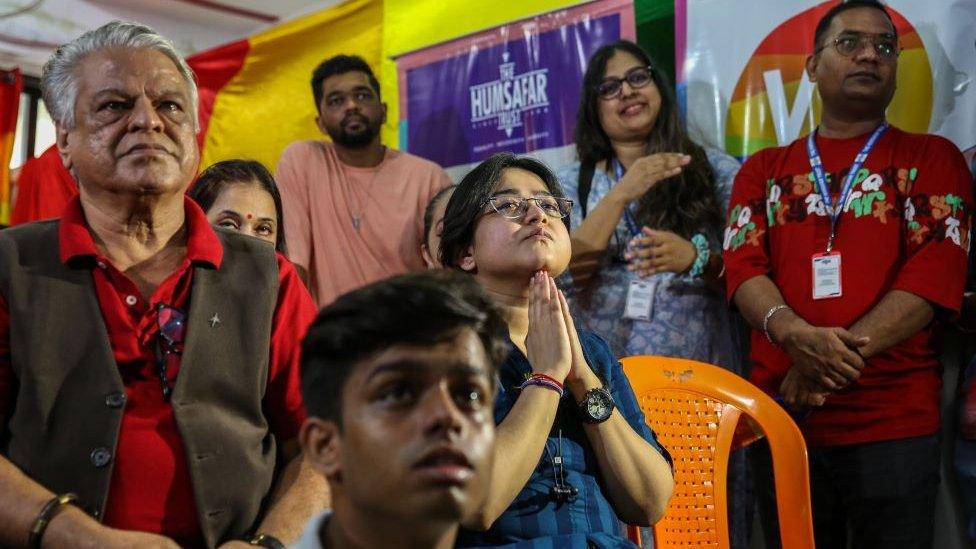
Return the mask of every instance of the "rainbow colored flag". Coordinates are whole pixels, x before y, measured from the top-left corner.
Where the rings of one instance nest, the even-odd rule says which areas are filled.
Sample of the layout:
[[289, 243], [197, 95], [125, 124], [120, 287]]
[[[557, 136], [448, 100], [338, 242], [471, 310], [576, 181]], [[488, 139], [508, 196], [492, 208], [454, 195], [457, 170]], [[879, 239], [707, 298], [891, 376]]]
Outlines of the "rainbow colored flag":
[[315, 124], [316, 110], [310, 87], [311, 73], [318, 64], [327, 58], [341, 53], [359, 55], [379, 73], [381, 60], [383, 7], [382, 0], [352, 0], [338, 6], [297, 19], [248, 38], [191, 56], [188, 61], [196, 73], [200, 90], [201, 146], [201, 169], [215, 162], [232, 158], [245, 158], [259, 161], [273, 171], [283, 149], [294, 140], [322, 138]]
[[19, 109], [19, 104], [23, 83], [20, 71], [16, 68], [9, 71], [0, 71], [0, 224], [5, 225], [9, 224], [11, 205], [11, 176], [9, 167], [15, 139]]
[[283, 24], [248, 38], [193, 55], [187, 60], [197, 75], [200, 90], [201, 146], [201, 169], [215, 162], [232, 158], [256, 159], [273, 171], [282, 150], [294, 140], [324, 138], [315, 123], [316, 111], [310, 87], [311, 73], [321, 61], [338, 54], [359, 55], [371, 66], [380, 80], [382, 100], [388, 105], [387, 121], [382, 130], [383, 143], [393, 147], [399, 146], [398, 84], [395, 58], [408, 52], [508, 22], [572, 5], [574, 0], [526, 0], [510, 3], [493, 0], [470, 0], [464, 3], [446, 3], [441, 0], [349, 0], [338, 5]]

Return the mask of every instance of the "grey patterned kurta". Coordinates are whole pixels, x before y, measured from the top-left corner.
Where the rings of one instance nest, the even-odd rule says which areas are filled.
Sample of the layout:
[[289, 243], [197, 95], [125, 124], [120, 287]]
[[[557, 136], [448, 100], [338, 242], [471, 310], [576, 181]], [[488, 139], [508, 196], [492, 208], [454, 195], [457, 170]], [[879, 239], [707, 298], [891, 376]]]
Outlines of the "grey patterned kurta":
[[[639, 277], [626, 269], [627, 264], [619, 259], [622, 247], [630, 240], [631, 235], [626, 223], [621, 219], [598, 271], [585, 286], [574, 285], [568, 273], [560, 279], [570, 301], [573, 314], [581, 326], [605, 337], [614, 352], [621, 357], [647, 354], [687, 358], [717, 365], [741, 374], [743, 360], [736, 338], [728, 306], [722, 294], [706, 287], [702, 280], [672, 273], [660, 273], [647, 278], [655, 285], [651, 319], [644, 321], [624, 318], [625, 304], [630, 281]], [[739, 163], [731, 157], [715, 149], [705, 149], [716, 176], [716, 198], [724, 216]], [[574, 200], [571, 222], [574, 230], [578, 228], [583, 218], [578, 196], [578, 181], [580, 164], [576, 162], [558, 171], [557, 177], [566, 195]], [[597, 170], [594, 175], [586, 211], [591, 211], [615, 184], [602, 170]], [[712, 253], [720, 253], [720, 227], [701, 231], [710, 239]]]

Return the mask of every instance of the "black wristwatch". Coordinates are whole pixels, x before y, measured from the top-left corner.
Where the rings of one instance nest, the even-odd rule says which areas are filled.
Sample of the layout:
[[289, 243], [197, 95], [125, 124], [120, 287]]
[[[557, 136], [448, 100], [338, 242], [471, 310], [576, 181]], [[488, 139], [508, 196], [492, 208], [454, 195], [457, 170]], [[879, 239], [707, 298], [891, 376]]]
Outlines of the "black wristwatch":
[[583, 422], [591, 424], [601, 423], [609, 419], [615, 407], [614, 401], [610, 393], [606, 388], [601, 387], [588, 390], [579, 404], [579, 412]]
[[270, 549], [286, 549], [286, 546], [279, 540], [272, 535], [260, 533], [252, 537], [248, 541], [249, 545], [264, 547]]

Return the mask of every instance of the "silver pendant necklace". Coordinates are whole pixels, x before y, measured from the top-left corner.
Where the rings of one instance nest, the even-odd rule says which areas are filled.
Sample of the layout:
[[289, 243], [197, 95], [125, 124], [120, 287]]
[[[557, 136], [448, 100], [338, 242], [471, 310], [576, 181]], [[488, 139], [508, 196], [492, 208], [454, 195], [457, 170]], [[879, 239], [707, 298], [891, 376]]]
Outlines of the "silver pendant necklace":
[[369, 184], [366, 188], [366, 197], [361, 208], [360, 208], [356, 199], [354, 190], [349, 188], [351, 202], [356, 203], [353, 210], [353, 204], [350, 204], [350, 212], [353, 228], [359, 233], [362, 223], [362, 219], [366, 209], [369, 205], [372, 197], [371, 192], [373, 186], [382, 170], [386, 155], [386, 148], [384, 145], [383, 155], [380, 163]]

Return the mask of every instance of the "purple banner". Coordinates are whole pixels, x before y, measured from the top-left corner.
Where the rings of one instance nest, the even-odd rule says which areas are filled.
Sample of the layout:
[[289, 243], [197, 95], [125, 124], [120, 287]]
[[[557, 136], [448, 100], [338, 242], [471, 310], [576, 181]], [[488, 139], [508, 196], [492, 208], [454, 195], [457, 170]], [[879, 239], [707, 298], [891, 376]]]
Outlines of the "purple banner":
[[610, 1], [597, 2], [546, 15], [410, 54], [399, 59], [401, 99], [401, 147], [448, 168], [480, 161], [497, 152], [528, 153], [572, 145], [583, 73], [590, 55], [601, 45], [633, 35], [633, 14], [630, 2]]

